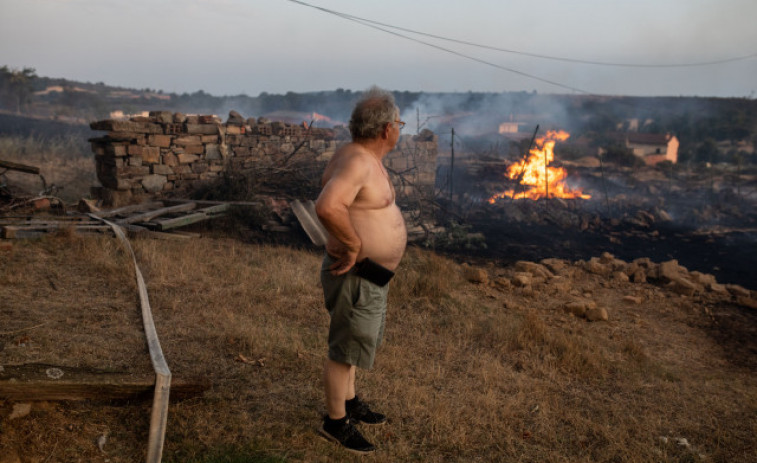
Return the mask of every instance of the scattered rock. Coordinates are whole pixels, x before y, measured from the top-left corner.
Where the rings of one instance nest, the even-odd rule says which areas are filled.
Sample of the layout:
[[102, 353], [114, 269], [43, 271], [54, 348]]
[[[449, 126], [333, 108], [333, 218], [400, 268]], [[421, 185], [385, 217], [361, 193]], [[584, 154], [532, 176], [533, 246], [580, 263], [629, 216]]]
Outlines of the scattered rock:
[[629, 295], [622, 297], [623, 301], [638, 305], [641, 304], [642, 300], [640, 297], [633, 296]]
[[584, 269], [590, 273], [602, 276], [609, 276], [613, 269], [611, 265], [602, 263], [598, 258], [594, 257], [589, 261], [584, 264]]
[[595, 321], [607, 321], [609, 317], [606, 309], [601, 307], [591, 308], [587, 309], [585, 316], [587, 320], [594, 322]]
[[12, 412], [7, 419], [11, 420], [24, 417], [30, 414], [31, 410], [31, 403], [16, 403], [13, 406]]
[[554, 258], [547, 258], [540, 261], [541, 264], [547, 267], [550, 271], [554, 273], [558, 273], [562, 270], [569, 266], [569, 264], [566, 260]]
[[675, 293], [687, 296], [693, 296], [696, 292], [701, 291], [701, 288], [690, 280], [687, 278], [679, 275], [674, 277], [667, 286]]
[[564, 310], [569, 313], [573, 314], [575, 316], [580, 317], [584, 317], [587, 311], [587, 303], [583, 301], [573, 301], [575, 302], [570, 302], [565, 305]]
[[728, 284], [724, 286], [732, 295], [736, 296], [749, 297], [751, 296], [751, 292], [741, 286], [732, 284]]
[[729, 293], [725, 286], [720, 284], [715, 283], [711, 283], [711, 284], [706, 285], [706, 287], [709, 291], [723, 295], [729, 294]]
[[515, 269], [516, 271], [528, 273], [536, 277], [541, 277], [547, 279], [553, 277], [554, 275], [546, 266], [532, 262], [526, 261], [518, 261], [515, 265]]
[[742, 296], [737, 296], [736, 302], [741, 306], [757, 310], [757, 300], [754, 299], [750, 297]]
[[706, 274], [696, 271], [692, 271], [689, 275], [691, 280], [701, 285], [706, 287], [709, 285], [717, 284], [715, 276], [710, 274]]
[[521, 287], [530, 286], [532, 283], [532, 274], [523, 272], [518, 272], [513, 276], [512, 280], [512, 284], [517, 287]]
[[480, 268], [475, 267], [471, 267], [467, 265], [463, 265], [463, 277], [468, 281], [474, 283], [484, 284], [488, 284], [489, 280], [488, 275], [486, 271]]
[[660, 263], [657, 269], [657, 278], [663, 280], [664, 282], [676, 280], [676, 279], [681, 277], [684, 274], [688, 274], [688, 270], [686, 268], [679, 265], [677, 260], [674, 259], [672, 260]]
[[555, 291], [566, 292], [570, 289], [572, 284], [570, 279], [560, 276], [555, 276], [549, 280], [549, 287]]
[[630, 280], [629, 279], [628, 275], [623, 272], [619, 271], [614, 271], [611, 276], [612, 279], [618, 281], [624, 282], [628, 282]]

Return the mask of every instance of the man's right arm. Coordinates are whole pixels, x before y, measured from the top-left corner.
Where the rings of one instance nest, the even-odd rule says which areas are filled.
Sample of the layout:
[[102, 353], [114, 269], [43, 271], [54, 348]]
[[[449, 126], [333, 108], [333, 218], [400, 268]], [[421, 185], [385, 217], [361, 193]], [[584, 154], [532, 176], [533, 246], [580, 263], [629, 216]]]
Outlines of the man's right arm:
[[354, 155], [343, 158], [335, 168], [316, 201], [316, 212], [321, 222], [331, 235], [340, 244], [334, 246], [331, 239], [326, 251], [338, 260], [331, 267], [332, 273], [338, 275], [346, 273], [354, 266], [361, 247], [361, 241], [352, 224], [349, 212], [350, 207], [365, 184], [370, 173], [369, 166], [360, 155]]

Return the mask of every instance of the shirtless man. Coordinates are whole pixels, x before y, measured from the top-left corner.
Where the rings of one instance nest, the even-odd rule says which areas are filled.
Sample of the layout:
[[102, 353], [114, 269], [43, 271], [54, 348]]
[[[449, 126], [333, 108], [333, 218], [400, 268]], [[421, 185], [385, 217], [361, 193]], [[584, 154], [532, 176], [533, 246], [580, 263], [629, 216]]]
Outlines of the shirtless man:
[[[325, 300], [331, 319], [329, 331], [329, 352], [324, 368], [324, 381], [327, 415], [319, 432], [328, 439], [339, 443], [352, 452], [365, 454], [376, 449], [353, 426], [358, 423], [379, 424], [387, 421], [384, 415], [373, 411], [355, 395], [355, 368], [372, 369], [375, 353], [383, 338], [388, 285], [374, 274], [390, 278], [400, 261], [405, 249], [407, 238], [404, 220], [395, 202], [395, 192], [386, 170], [380, 161], [396, 146], [403, 124], [391, 93], [373, 87], [360, 100], [353, 111], [349, 126], [353, 142], [338, 149], [325, 169], [322, 181], [323, 188], [316, 204], [316, 211], [329, 236], [321, 272]], [[363, 272], [361, 263], [367, 258], [379, 265], [373, 271]]]

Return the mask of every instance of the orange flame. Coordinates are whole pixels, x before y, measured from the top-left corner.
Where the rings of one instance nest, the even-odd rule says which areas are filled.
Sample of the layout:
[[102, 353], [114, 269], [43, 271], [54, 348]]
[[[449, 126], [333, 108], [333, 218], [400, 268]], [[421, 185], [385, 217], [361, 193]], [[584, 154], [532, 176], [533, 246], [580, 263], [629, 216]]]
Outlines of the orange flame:
[[546, 135], [536, 139], [536, 147], [531, 149], [525, 163], [515, 163], [509, 166], [506, 173], [509, 179], [520, 180], [520, 184], [524, 186], [523, 189], [503, 191], [494, 195], [487, 200], [493, 205], [497, 199], [508, 198], [517, 199], [521, 198], [536, 199], [544, 197], [561, 198], [575, 198], [590, 199], [590, 195], [583, 194], [581, 190], [572, 190], [563, 182], [568, 173], [561, 167], [549, 167], [549, 163], [554, 160], [554, 148], [556, 141], [564, 141], [571, 135], [566, 131], [548, 131]]

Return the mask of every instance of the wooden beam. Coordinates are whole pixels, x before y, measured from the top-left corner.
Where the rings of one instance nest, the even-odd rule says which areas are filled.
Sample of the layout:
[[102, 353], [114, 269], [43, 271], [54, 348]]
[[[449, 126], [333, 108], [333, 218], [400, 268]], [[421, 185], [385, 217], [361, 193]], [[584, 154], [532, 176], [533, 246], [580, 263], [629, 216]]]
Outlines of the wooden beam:
[[123, 215], [138, 211], [144, 211], [159, 208], [165, 205], [161, 202], [145, 202], [145, 203], [129, 205], [114, 209], [92, 213], [95, 215], [102, 218], [106, 218], [113, 217], [119, 215]]
[[174, 206], [162, 208], [127, 217], [116, 221], [117, 224], [122, 225], [143, 222], [147, 222], [162, 215], [180, 212], [186, 212], [195, 209], [196, 204], [192, 202]]
[[39, 174], [40, 170], [38, 167], [17, 163], [1, 160], [0, 161], [0, 168], [3, 168], [11, 170], [19, 171], [32, 174]]
[[200, 200], [191, 200], [169, 199], [164, 199], [163, 202], [168, 205], [184, 204], [188, 202], [192, 202], [200, 206], [209, 206], [225, 204], [230, 205], [236, 207], [260, 207], [265, 205], [264, 201], [222, 201]]
[[315, 205], [313, 201], [309, 200], [304, 203], [297, 200], [291, 202], [292, 209], [300, 224], [313, 243], [319, 246], [324, 246], [328, 239], [328, 233], [318, 219], [315, 209]]
[[[117, 371], [89, 368], [58, 366], [42, 364], [25, 364], [14, 366], [5, 366], [0, 374], [0, 398], [16, 401], [65, 400], [86, 400], [97, 399], [106, 400], [140, 398], [149, 399], [154, 391], [156, 382], [156, 375], [149, 373], [136, 375], [126, 371]], [[201, 396], [212, 384], [205, 378], [174, 378], [171, 382], [171, 397], [175, 399]]]
[[159, 220], [154, 222], [157, 226], [159, 230], [163, 231], [184, 226], [213, 218], [226, 213], [231, 207], [229, 204], [224, 203], [213, 206], [197, 210], [196, 213], [176, 218]]

